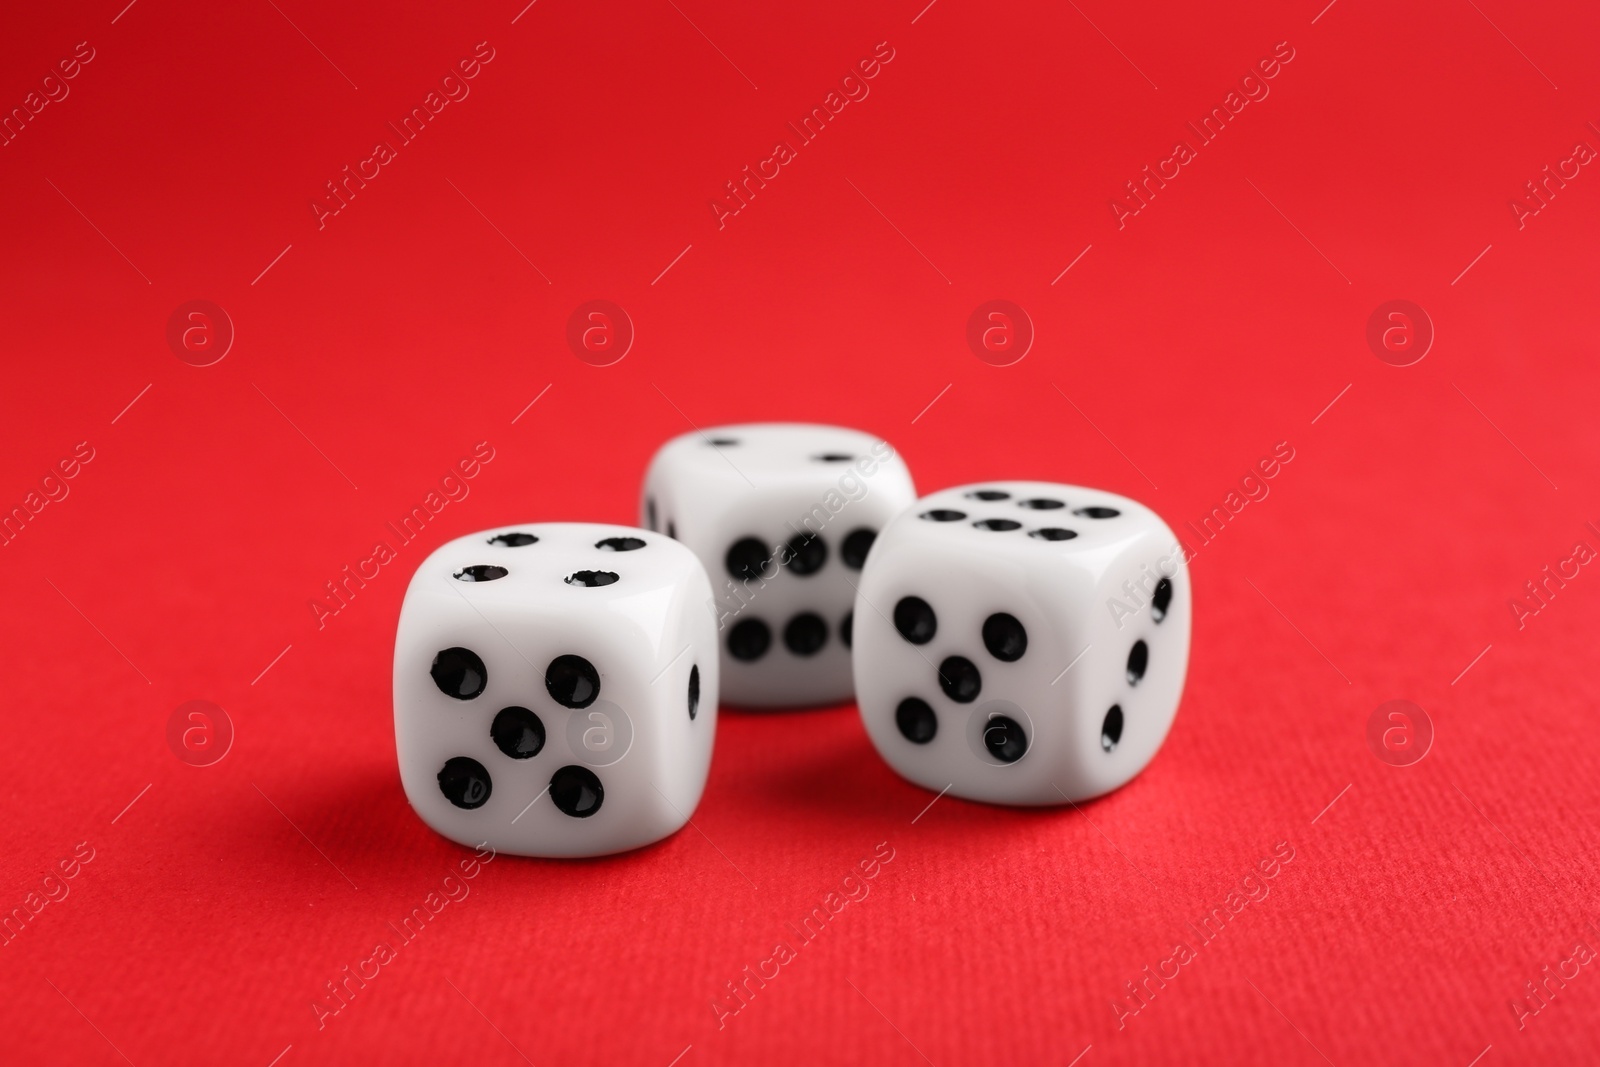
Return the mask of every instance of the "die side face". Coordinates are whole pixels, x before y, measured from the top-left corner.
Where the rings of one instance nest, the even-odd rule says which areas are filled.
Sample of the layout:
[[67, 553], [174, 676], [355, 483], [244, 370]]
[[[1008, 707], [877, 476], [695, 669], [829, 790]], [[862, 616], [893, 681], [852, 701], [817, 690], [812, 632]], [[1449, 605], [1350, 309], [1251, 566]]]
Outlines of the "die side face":
[[915, 498], [906, 466], [885, 442], [855, 430], [802, 424], [752, 424], [714, 428], [683, 436], [664, 445], [652, 462], [640, 504], [644, 522], [668, 530], [697, 554], [710, 574], [716, 598], [724, 700], [744, 706], [804, 706], [839, 702], [852, 696], [851, 654], [855, 585], [879, 529]]
[[397, 634], [394, 677], [396, 742], [402, 783], [414, 810], [434, 830], [465, 845], [487, 842], [499, 851], [536, 856], [582, 856], [624, 851], [666, 837], [688, 820], [704, 787], [716, 725], [718, 672], [709, 583], [693, 553], [661, 536], [625, 527], [584, 524], [529, 524], [472, 534], [440, 547], [420, 565], [407, 590]]
[[861, 586], [855, 668], [858, 705], [873, 745], [898, 773], [930, 790], [999, 803], [1049, 803], [1069, 728], [1062, 716], [1044, 714], [1046, 701], [1056, 699], [1049, 683], [1067, 662], [1062, 652], [1074, 639], [1072, 623], [1051, 609], [1052, 593], [1073, 587], [1073, 575], [1030, 581], [1027, 569], [1010, 560], [920, 538], [898, 539], [894, 525], [884, 533], [884, 553], [872, 560]]
[[[895, 771], [927, 788], [978, 800], [1021, 805], [1060, 804], [1104, 793], [1136, 775], [1160, 747], [1182, 692], [1189, 638], [1188, 578], [1169, 528], [1142, 504], [1103, 491], [1047, 483], [995, 482], [950, 489], [920, 500], [886, 528], [861, 584], [855, 668], [858, 702], [870, 738]], [[1170, 575], [1155, 573], [1164, 556]]]
[[[1097, 796], [1124, 784], [1148, 764], [1166, 737], [1180, 701], [1187, 671], [1191, 629], [1191, 583], [1174, 536], [1158, 519], [1104, 571], [1087, 609], [1089, 651], [1073, 672], [1071, 700], [1081, 711], [1069, 751], [1073, 761], [1062, 771], [1060, 786], [1075, 800]], [[1089, 664], [1093, 667], [1079, 675], [1079, 668]]]

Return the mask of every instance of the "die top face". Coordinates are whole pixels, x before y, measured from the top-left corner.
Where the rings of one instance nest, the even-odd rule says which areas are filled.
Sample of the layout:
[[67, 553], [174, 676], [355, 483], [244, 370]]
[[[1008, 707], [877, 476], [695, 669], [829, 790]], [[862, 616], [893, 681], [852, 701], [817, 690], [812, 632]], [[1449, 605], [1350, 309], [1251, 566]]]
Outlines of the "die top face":
[[742, 491], [799, 486], [823, 485], [838, 479], [852, 466], [885, 464], [903, 470], [904, 464], [882, 439], [855, 429], [819, 424], [789, 423], [755, 423], [719, 426], [684, 434], [664, 444], [652, 462], [652, 471], [708, 482], [715, 487], [726, 481]]
[[407, 593], [464, 599], [476, 609], [490, 609], [504, 605], [526, 613], [562, 612], [601, 605], [623, 611], [630, 600], [655, 598], [682, 583], [698, 569], [696, 557], [670, 538], [627, 526], [583, 523], [536, 523], [485, 530], [450, 541], [436, 549], [417, 569]]
[[[988, 482], [946, 490], [919, 500], [883, 532], [884, 556], [874, 556], [861, 584], [855, 670], [860, 711], [875, 745], [900, 774], [935, 791], [949, 787], [956, 796], [1009, 804], [1060, 804], [1104, 793], [1133, 777], [1154, 756], [1171, 724], [1186, 673], [1190, 626], [1188, 577], [1175, 537], [1159, 516], [1135, 501], [1096, 489], [1037, 482]], [[1071, 532], [1035, 537], [1037, 530]]]
[[812, 424], [765, 423], [715, 427], [677, 437], [658, 450], [647, 473], [641, 501], [642, 524], [689, 544], [701, 557], [713, 579], [721, 582], [722, 558], [735, 542], [718, 543], [731, 535], [764, 541], [769, 549], [807, 532], [819, 534], [823, 525], [833, 525], [832, 536], [843, 539], [847, 523], [875, 532], [916, 496], [906, 464], [886, 441], [854, 429]]
[[919, 499], [914, 507], [895, 519], [894, 535], [919, 542], [956, 545], [961, 551], [1005, 556], [1022, 552], [1024, 560], [1064, 560], [1089, 567], [1114, 556], [1154, 530], [1168, 531], [1163, 520], [1139, 501], [1102, 490], [1054, 483], [1027, 481], [991, 481], [945, 489]]
[[[1077, 649], [1092, 640], [1098, 617], [1078, 610], [1130, 559], [1149, 557], [1152, 563], [1178, 544], [1175, 537], [1158, 514], [1136, 500], [1100, 489], [1036, 481], [991, 481], [954, 487], [927, 495], [900, 512], [878, 537], [888, 555], [899, 558], [900, 566], [887, 562], [886, 571], [920, 570], [971, 591], [963, 600], [1012, 604], [1019, 617], [1026, 611], [1036, 626]], [[861, 587], [868, 592], [882, 590], [885, 573], [869, 574]], [[929, 581], [913, 582], [919, 589], [933, 587]]]
[[704, 785], [715, 730], [719, 673], [709, 583], [694, 553], [661, 535], [623, 526], [553, 523], [506, 527], [472, 534], [443, 545], [418, 566], [401, 609], [394, 664], [396, 743], [402, 782], [413, 808], [435, 830], [466, 845], [486, 841], [504, 852], [543, 856], [598, 855], [638, 847], [674, 832], [693, 810]]

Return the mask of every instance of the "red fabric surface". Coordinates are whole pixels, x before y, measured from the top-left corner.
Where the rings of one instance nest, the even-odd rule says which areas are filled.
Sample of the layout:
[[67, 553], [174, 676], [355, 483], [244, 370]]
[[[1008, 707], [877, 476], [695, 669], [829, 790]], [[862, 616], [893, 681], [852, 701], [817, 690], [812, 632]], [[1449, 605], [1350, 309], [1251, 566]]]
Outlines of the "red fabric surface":
[[[1600, 1059], [1600, 961], [1596, 915], [1595, 651], [1600, 579], [1587, 564], [1519, 616], [1507, 603], [1600, 536], [1594, 357], [1600, 176], [1571, 160], [1576, 141], [1598, 147], [1597, 10], [1584, 5], [1054, 5], [827, 3], [769, 13], [710, 3], [425, 5], [343, 12], [292, 0], [230, 8], [112, 2], [11, 12], [0, 45], [0, 104], [32, 110], [0, 154], [3, 507], [19, 506], [82, 441], [92, 453], [0, 550], [7, 726], [0, 750], [0, 902], [9, 910], [56, 895], [0, 946], [0, 1058], [19, 1063], [682, 1063], [1570, 1063]], [[1080, 810], [1012, 811], [934, 797], [897, 779], [873, 753], [852, 708], [725, 718], [695, 826], [652, 848], [590, 863], [496, 858], [447, 883], [469, 853], [430, 833], [407, 807], [395, 769], [388, 673], [396, 613], [410, 570], [440, 541], [499, 522], [629, 519], [651, 450], [688, 426], [752, 418], [833, 421], [886, 435], [926, 489], [993, 476], [1085, 482], [1140, 497], [1187, 531], [1283, 441], [1295, 456], [1209, 543], [1191, 536], [1196, 626], [1188, 690], [1165, 748], [1134, 783]], [[334, 615], [309, 606], [482, 441], [494, 459]], [[308, 206], [482, 42], [494, 57], [334, 215]], [[894, 57], [734, 215], [708, 206], [883, 42]], [[1276, 49], [1294, 57], [1134, 215], [1109, 204]], [[967, 318], [991, 298], [1025, 307], [1037, 336], [1020, 363], [993, 367], [967, 348]], [[224, 360], [201, 368], [177, 359], [165, 333], [175, 308], [201, 298], [225, 308], [237, 335]], [[591, 298], [623, 306], [637, 335], [621, 363], [592, 367], [567, 348], [568, 317]], [[1368, 349], [1367, 318], [1393, 298], [1424, 307], [1437, 335], [1421, 363], [1392, 367]], [[1368, 718], [1394, 698], [1423, 707], [1436, 736], [1421, 763], [1393, 767], [1367, 748]], [[235, 738], [220, 763], [191, 767], [168, 746], [168, 720], [192, 699], [224, 708]], [[312, 1007], [408, 913], [458, 894], [333, 1014]], [[1191, 957], [1134, 1012], [1125, 985], [1164, 967], [1181, 941]], [[779, 968], [736, 1012], [712, 1007], [747, 968]], [[804, 945], [790, 927], [846, 888], [857, 896]], [[1191, 927], [1237, 889], [1238, 911], [1203, 945]], [[44, 82], [83, 40], [94, 54], [68, 82]], [[843, 881], [881, 847], [875, 878]]]

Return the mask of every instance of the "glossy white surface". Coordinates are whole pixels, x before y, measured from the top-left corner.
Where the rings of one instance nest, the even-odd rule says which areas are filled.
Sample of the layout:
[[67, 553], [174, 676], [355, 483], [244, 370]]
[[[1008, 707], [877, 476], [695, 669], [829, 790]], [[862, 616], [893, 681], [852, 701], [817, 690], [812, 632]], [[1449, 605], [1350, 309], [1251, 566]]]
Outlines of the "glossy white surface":
[[[1182, 693], [1190, 641], [1190, 581], [1174, 534], [1153, 511], [1133, 500], [1099, 490], [1041, 482], [983, 482], [932, 493], [901, 513], [881, 534], [867, 562], [857, 603], [854, 669], [858, 703], [872, 743], [899, 774], [927, 788], [977, 800], [1020, 805], [1061, 804], [1103, 794], [1125, 783], [1146, 766], [1167, 734]], [[1002, 612], [1013, 615], [1027, 631], [1027, 650], [1015, 662], [1003, 662], [987, 650], [981, 631], [987, 617]], [[1012, 764], [993, 759], [983, 742], [986, 725], [995, 712], [1021, 722], [1028, 739], [1027, 751]], [[938, 618], [932, 640], [919, 646], [903, 638], [892, 621], [898, 601], [912, 595], [927, 601]], [[953, 701], [940, 684], [940, 667], [949, 656], [964, 656], [978, 668], [982, 688], [970, 704]], [[933, 739], [920, 745], [907, 739], [896, 725], [896, 707], [909, 696], [930, 704], [939, 723]], [[1126, 677], [1130, 651], [1138, 640], [1146, 642], [1149, 663], [1136, 685]], [[1101, 744], [1106, 718], [1113, 704], [1123, 711], [1122, 733], [1110, 751]], [[1169, 577], [1173, 596], [1160, 622], [1149, 597], [1161, 576]], [[1072, 530], [1073, 539], [1051, 541], [1029, 535], [1042, 527]], [[1029, 499], [1058, 500], [1066, 506], [1045, 511], [1019, 505]], [[1074, 512], [1091, 506], [1118, 510], [1115, 518], [1092, 518]], [[973, 524], [990, 520], [1020, 523], [1017, 529], [996, 532]], [[931, 521], [921, 516], [940, 509], [963, 513], [957, 521]], [[1007, 493], [1004, 500], [983, 501], [968, 495], [980, 490]]]
[[[860, 431], [823, 425], [770, 423], [721, 426], [681, 435], [661, 447], [651, 463], [641, 497], [641, 523], [672, 534], [696, 553], [709, 573], [717, 598], [723, 698], [731, 704], [753, 707], [826, 705], [850, 699], [853, 692], [850, 651], [841, 640], [840, 625], [853, 608], [859, 572], [844, 563], [845, 538], [856, 530], [878, 531], [916, 496], [904, 462], [887, 442]], [[803, 533], [819, 536], [827, 548], [826, 562], [812, 574], [800, 574], [794, 566], [780, 566], [778, 549]], [[785, 645], [785, 627], [802, 612], [814, 612], [826, 623], [827, 636], [820, 650], [801, 656]], [[745, 537], [765, 545], [770, 563], [753, 581], [729, 572], [728, 549]], [[771, 642], [760, 657], [743, 661], [727, 651], [734, 626], [754, 620], [765, 626]]]
[[[719, 692], [715, 625], [709, 581], [694, 554], [661, 534], [605, 524], [543, 523], [484, 530], [444, 544], [421, 563], [411, 581], [400, 612], [394, 666], [395, 730], [401, 780], [410, 803], [429, 827], [469, 846], [486, 841], [498, 851], [537, 856], [588, 856], [623, 851], [661, 839], [681, 827], [696, 807], [705, 784], [716, 727]], [[582, 710], [561, 706], [546, 688], [546, 667], [559, 655], [581, 655], [597, 670], [601, 684], [594, 702]], [[579, 819], [559, 812], [547, 792], [553, 772], [566, 765], [587, 766], [602, 782], [603, 800], [593, 815]], [[497, 713], [507, 705], [532, 709], [545, 727], [545, 746], [532, 758], [514, 759], [500, 751], [489, 731]], [[446, 695], [429, 672], [437, 652], [455, 647], [471, 649], [487, 671], [483, 692], [468, 700]], [[468, 811], [449, 802], [437, 778], [446, 760], [458, 756], [473, 758], [488, 770], [493, 785], [486, 803]], [[616, 573], [616, 583], [591, 588], [563, 580], [581, 569]], [[509, 573], [492, 581], [460, 581], [454, 575], [475, 564], [503, 567]], [[641, 538], [645, 547], [620, 552], [598, 549], [595, 543], [613, 537]], [[514, 547], [490, 541], [499, 534], [535, 534], [537, 543]], [[687, 711], [689, 678], [698, 667], [699, 699], [693, 721]]]

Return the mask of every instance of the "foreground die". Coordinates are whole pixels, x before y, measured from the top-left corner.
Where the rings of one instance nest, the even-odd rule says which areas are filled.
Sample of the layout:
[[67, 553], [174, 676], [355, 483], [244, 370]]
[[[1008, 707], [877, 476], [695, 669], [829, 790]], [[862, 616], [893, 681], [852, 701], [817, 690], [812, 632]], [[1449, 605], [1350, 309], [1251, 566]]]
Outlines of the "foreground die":
[[1177, 538], [1155, 512], [1128, 498], [1081, 487], [1035, 482], [989, 482], [942, 491], [919, 500], [884, 529], [862, 579], [856, 608], [855, 679], [859, 709], [874, 746], [898, 773], [921, 786], [976, 800], [1015, 805], [1061, 804], [1103, 794], [1127, 782], [1149, 762], [1167, 734], [1182, 693], [1190, 642], [1190, 583]]
[[694, 554], [668, 538], [638, 529], [598, 524], [549, 523], [482, 531], [444, 544], [423, 561], [410, 582], [401, 610], [394, 663], [396, 747], [402, 784], [410, 804], [430, 827], [455, 841], [533, 857], [594, 856], [636, 848], [672, 834], [689, 819], [705, 786], [716, 727], [719, 673], [709, 580]]
[[716, 590], [724, 700], [745, 707], [835, 704], [852, 696], [851, 651], [855, 586], [877, 532], [916, 497], [907, 467], [887, 442], [856, 430], [809, 424], [749, 424], [713, 428], [683, 435], [662, 446], [651, 463], [641, 501], [644, 525], [682, 541], [703, 561]]

